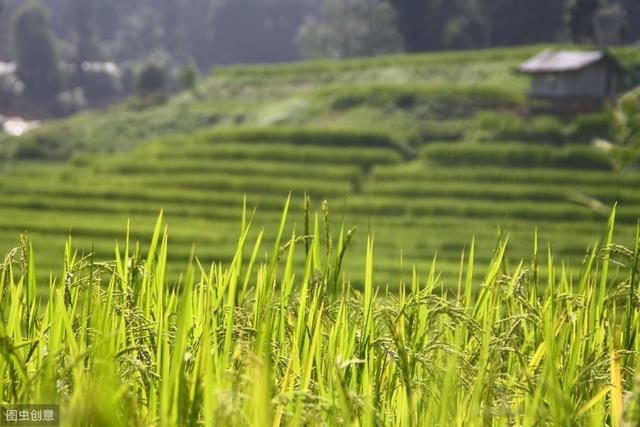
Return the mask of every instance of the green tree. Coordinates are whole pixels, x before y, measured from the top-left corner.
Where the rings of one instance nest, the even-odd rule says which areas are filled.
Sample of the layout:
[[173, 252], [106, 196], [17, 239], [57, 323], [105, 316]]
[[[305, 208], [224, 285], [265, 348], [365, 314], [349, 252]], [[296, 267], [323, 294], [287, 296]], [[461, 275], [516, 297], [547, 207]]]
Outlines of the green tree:
[[338, 58], [358, 56], [367, 56], [400, 51], [402, 47], [402, 40], [394, 25], [394, 11], [384, 0], [327, 0], [320, 16], [308, 18], [298, 31], [297, 42], [303, 56], [308, 57], [334, 57]]
[[443, 39], [444, 47], [449, 48], [466, 48], [485, 47], [490, 44], [490, 31], [489, 2], [485, 0], [458, 0], [454, 2], [456, 6], [452, 16], [446, 23], [443, 34]]
[[54, 41], [54, 37], [49, 27], [49, 17], [48, 10], [42, 3], [35, 1], [29, 1], [16, 12], [13, 22], [13, 33], [19, 78], [24, 82], [26, 96], [37, 99], [46, 99], [54, 97], [61, 90], [61, 81], [57, 53]]
[[183, 89], [191, 91], [195, 91], [196, 89], [198, 78], [198, 70], [196, 66], [192, 63], [188, 63], [181, 68], [179, 72], [178, 79]]
[[161, 93], [165, 90], [167, 82], [167, 71], [165, 66], [153, 62], [149, 62], [142, 68], [138, 76], [136, 84], [137, 90], [140, 94], [145, 95], [157, 93]]
[[444, 48], [444, 36], [445, 28], [447, 24], [453, 16], [456, 9], [456, 2], [452, 0], [387, 0], [396, 12], [396, 19], [399, 31], [403, 38], [405, 49], [409, 52], [416, 52], [440, 49]]
[[629, 23], [626, 10], [622, 4], [612, 4], [601, 7], [595, 14], [594, 21], [595, 36], [600, 45], [615, 45], [623, 43], [629, 32]]
[[593, 41], [595, 36], [594, 17], [601, 5], [600, 0], [567, 0], [565, 7], [565, 21], [566, 29], [571, 38], [575, 42], [588, 42]]
[[75, 48], [74, 57], [74, 61], [77, 73], [82, 74], [81, 65], [83, 61], [97, 61], [102, 59], [98, 39], [97, 28], [95, 18], [95, 5], [93, 0], [67, 0], [67, 9], [69, 21], [73, 33], [72, 44]]

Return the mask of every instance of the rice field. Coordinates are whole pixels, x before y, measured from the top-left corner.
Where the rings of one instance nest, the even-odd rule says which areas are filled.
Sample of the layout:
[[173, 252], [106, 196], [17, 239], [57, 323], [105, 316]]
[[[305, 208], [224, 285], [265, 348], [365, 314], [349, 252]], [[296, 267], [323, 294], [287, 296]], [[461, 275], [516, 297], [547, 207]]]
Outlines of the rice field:
[[[507, 258], [514, 263], [531, 252], [536, 231], [541, 245], [552, 241], [555, 251], [569, 265], [579, 265], [591, 237], [601, 234], [609, 211], [617, 203], [619, 240], [630, 242], [640, 209], [639, 172], [620, 169], [612, 154], [589, 145], [591, 137], [605, 137], [606, 114], [569, 118], [525, 116], [527, 78], [512, 71], [517, 64], [544, 46], [528, 47], [396, 56], [340, 61], [317, 61], [298, 64], [221, 68], [199, 83], [198, 90], [142, 110], [134, 102], [53, 122], [17, 141], [0, 136], [0, 210], [0, 249], [9, 250], [24, 231], [31, 236], [42, 266], [38, 273], [46, 278], [49, 270], [59, 271], [59, 255], [70, 232], [82, 250], [107, 258], [129, 219], [141, 239], [150, 229], [161, 209], [172, 226], [171, 279], [176, 279], [194, 248], [203, 261], [229, 261], [239, 226], [236, 213], [246, 197], [249, 206], [259, 208], [253, 223], [267, 234], [277, 228], [284, 199], [291, 193], [291, 230], [301, 220], [305, 193], [316, 208], [329, 199], [334, 221], [343, 219], [358, 228], [351, 245], [364, 251], [367, 233], [375, 233], [379, 257], [376, 263], [378, 277], [392, 288], [409, 274], [411, 264], [424, 272], [436, 256], [446, 286], [455, 286], [460, 255], [474, 237], [482, 261], [487, 261], [499, 238], [511, 236]], [[628, 66], [640, 62], [633, 48], [617, 48], [614, 53]], [[361, 286], [365, 281], [360, 269], [350, 269], [353, 283]]]
[[[0, 266], [0, 404], [60, 403], [63, 426], [347, 425], [364, 426], [585, 425], [631, 426], [640, 424], [638, 281], [640, 277], [640, 171], [622, 166], [616, 152], [590, 140], [611, 138], [608, 111], [571, 118], [526, 114], [527, 78], [513, 72], [515, 65], [544, 47], [529, 47], [217, 69], [193, 91], [141, 110], [136, 102], [51, 122], [18, 140], [0, 136], [0, 253], [7, 254]], [[625, 65], [640, 64], [640, 56], [632, 47], [614, 50]]]
[[[39, 255], [27, 239], [5, 256], [1, 271], [0, 328], [0, 403], [59, 403], [61, 425], [86, 426], [177, 425], [290, 426], [307, 425], [412, 426], [549, 425], [622, 426], [640, 423], [640, 380], [637, 376], [640, 323], [637, 301], [640, 272], [640, 226], [632, 236], [632, 247], [615, 242], [616, 211], [606, 220], [603, 238], [594, 237], [582, 263], [571, 273], [552, 250], [543, 248], [536, 239], [528, 257], [512, 265], [505, 259], [511, 243], [501, 238], [486, 262], [479, 262], [473, 241], [462, 254], [456, 286], [445, 286], [435, 261], [424, 276], [411, 268], [407, 280], [397, 280], [394, 292], [378, 274], [376, 237], [368, 236], [363, 252], [351, 247], [352, 231], [343, 225], [333, 228], [326, 206], [320, 213], [304, 210], [300, 232], [288, 234], [288, 202], [276, 230], [270, 235], [255, 229], [249, 212], [244, 209], [229, 262], [207, 264], [191, 256], [177, 284], [168, 281], [169, 254], [173, 253], [173, 232], [161, 216], [144, 240], [144, 251], [130, 240], [133, 229], [128, 229], [108, 262], [81, 256], [70, 238], [60, 253], [61, 279], [39, 279]], [[363, 286], [352, 287], [349, 267], [362, 271]], [[354, 255], [356, 262], [347, 267], [342, 261]], [[45, 296], [36, 298], [37, 288], [45, 288]]]
[[[427, 145], [411, 159], [404, 149], [380, 144], [369, 147], [366, 141], [344, 139], [340, 144], [323, 144], [323, 131], [308, 131], [311, 142], [300, 143], [276, 133], [248, 131], [195, 133], [192, 138], [168, 137], [147, 141], [126, 154], [79, 157], [67, 164], [15, 163], [0, 179], [0, 206], [4, 213], [0, 218], [0, 241], [3, 248], [11, 248], [21, 232], [28, 232], [40, 256], [43, 276], [51, 269], [59, 271], [59, 254], [70, 232], [87, 254], [93, 250], [100, 257], [109, 258], [114, 240], [122, 237], [122, 229], [129, 219], [138, 233], [131, 238], [144, 237], [161, 209], [172, 225], [171, 272], [181, 271], [195, 245], [198, 256], [207, 261], [229, 261], [239, 225], [237, 215], [246, 195], [249, 206], [258, 208], [254, 224], [268, 232], [277, 228], [284, 199], [291, 193], [292, 229], [302, 218], [304, 195], [310, 195], [314, 207], [329, 199], [334, 221], [344, 219], [358, 228], [352, 244], [357, 250], [364, 251], [367, 233], [375, 233], [379, 257], [376, 264], [378, 277], [394, 289], [401, 278], [406, 280], [413, 264], [424, 273], [436, 256], [447, 287], [455, 285], [461, 253], [474, 237], [482, 260], [486, 262], [500, 237], [511, 236], [507, 258], [515, 263], [531, 251], [536, 231], [542, 244], [553, 243], [555, 252], [570, 265], [579, 265], [592, 238], [603, 233], [603, 225], [613, 205], [618, 203], [618, 237], [629, 244], [640, 213], [640, 173], [611, 171], [599, 166], [612, 164], [606, 153], [584, 146], [553, 155], [554, 146], [537, 146], [525, 143], [500, 144], [457, 142]], [[512, 163], [504, 152], [529, 161], [526, 167]], [[362, 285], [364, 279], [361, 270], [353, 268], [352, 282]], [[560, 156], [566, 164], [549, 165], [547, 155]], [[345, 258], [345, 265], [351, 267], [358, 261]], [[340, 139], [334, 131], [327, 137]]]

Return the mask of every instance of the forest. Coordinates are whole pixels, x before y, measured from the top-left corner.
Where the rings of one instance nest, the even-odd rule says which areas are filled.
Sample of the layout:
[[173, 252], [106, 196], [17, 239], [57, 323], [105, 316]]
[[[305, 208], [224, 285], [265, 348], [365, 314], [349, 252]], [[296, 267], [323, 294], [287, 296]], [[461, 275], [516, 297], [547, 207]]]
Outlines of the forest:
[[[193, 61], [204, 71], [215, 64], [287, 61], [312, 56], [349, 57], [401, 51], [412, 52], [568, 41], [613, 44], [635, 41], [639, 36], [640, 2], [636, 0], [378, 0], [158, 0], [41, 0], [49, 11], [51, 29], [59, 55], [66, 60], [107, 60], [119, 63], [144, 60], [151, 55], [162, 55], [179, 62]], [[20, 0], [5, 0], [0, 17], [0, 61], [15, 57], [11, 23], [18, 9], [27, 2]]]
[[321, 58], [339, 59], [390, 54], [550, 43], [579, 43], [608, 47], [632, 42], [640, 36], [634, 22], [640, 22], [640, 3], [636, 0], [611, 1], [593, 0], [346, 0], [172, 0], [152, 1], [43, 0], [37, 1], [2, 0], [0, 12], [0, 108], [10, 115], [38, 119], [63, 116], [88, 108], [102, 107], [135, 93], [170, 92], [193, 88], [198, 75], [209, 73], [212, 67], [248, 63], [268, 63]]

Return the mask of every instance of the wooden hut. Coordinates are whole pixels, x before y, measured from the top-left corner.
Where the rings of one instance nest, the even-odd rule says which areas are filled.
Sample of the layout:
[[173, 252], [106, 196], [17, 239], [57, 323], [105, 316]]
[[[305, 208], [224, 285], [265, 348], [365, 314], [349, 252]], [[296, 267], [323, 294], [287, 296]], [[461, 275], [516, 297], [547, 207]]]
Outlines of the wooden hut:
[[566, 112], [573, 112], [592, 111], [601, 108], [605, 101], [615, 96], [616, 79], [622, 74], [622, 68], [616, 59], [604, 51], [544, 51], [519, 66], [519, 71], [532, 76], [530, 96], [533, 100], [541, 100], [555, 110]]

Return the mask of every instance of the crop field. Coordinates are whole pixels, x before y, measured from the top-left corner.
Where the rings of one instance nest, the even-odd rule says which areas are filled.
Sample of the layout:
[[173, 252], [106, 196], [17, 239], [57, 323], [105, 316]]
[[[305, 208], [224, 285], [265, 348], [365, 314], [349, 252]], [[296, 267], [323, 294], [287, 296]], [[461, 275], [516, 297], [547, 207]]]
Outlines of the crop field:
[[[106, 1], [0, 0], [0, 427], [33, 425], [40, 405], [59, 411], [47, 427], [301, 426], [399, 427], [538, 426], [640, 427], [640, 42], [640, 1], [338, 0], [214, 0]], [[571, 40], [571, 44], [521, 45], [538, 40]], [[513, 47], [459, 50], [462, 46], [509, 46]], [[284, 59], [326, 57], [286, 63]]]
[[[0, 328], [0, 394], [3, 402], [59, 403], [61, 425], [88, 426], [174, 425], [207, 426], [352, 425], [437, 426], [637, 425], [640, 421], [640, 384], [634, 376], [638, 368], [640, 320], [636, 303], [640, 274], [640, 226], [633, 235], [634, 247], [615, 242], [616, 211], [611, 213], [602, 239], [595, 238], [581, 266], [571, 274], [553, 251], [534, 246], [527, 258], [513, 265], [506, 264], [507, 240], [498, 241], [494, 255], [481, 265], [473, 243], [463, 255], [455, 288], [447, 289], [437, 274], [437, 262], [423, 277], [413, 270], [407, 281], [398, 281], [395, 290], [377, 287], [377, 243], [369, 236], [363, 252], [351, 248], [351, 235], [342, 228], [333, 228], [325, 210], [318, 225], [308, 211], [303, 212], [305, 234], [287, 235], [287, 204], [276, 231], [252, 237], [250, 213], [244, 210], [229, 261], [208, 265], [192, 259], [185, 265], [179, 285], [168, 285], [168, 258], [174, 250], [161, 216], [144, 240], [145, 252], [126, 239], [113, 248], [115, 260], [100, 263], [95, 257], [80, 257], [70, 240], [60, 253], [64, 280], [41, 280], [37, 274], [39, 255], [26, 239], [4, 258], [1, 271]], [[348, 269], [341, 263], [351, 251], [357, 261], [350, 266], [363, 272], [363, 287], [351, 287]], [[45, 288], [45, 296], [37, 298], [37, 288]]]
[[[614, 205], [618, 205], [617, 239], [630, 245], [640, 212], [640, 172], [621, 167], [612, 152], [590, 145], [591, 138], [608, 136], [604, 113], [570, 119], [551, 116], [525, 116], [527, 79], [513, 71], [517, 63], [542, 47], [375, 58], [340, 62], [323, 61], [298, 64], [217, 69], [194, 93], [183, 94], [162, 104], [142, 110], [126, 105], [50, 123], [16, 141], [0, 137], [5, 160], [0, 176], [0, 249], [14, 248], [21, 233], [27, 232], [37, 250], [40, 278], [61, 274], [59, 254], [70, 234], [77, 248], [110, 260], [114, 241], [124, 239], [122, 231], [130, 220], [134, 241], [148, 233], [161, 210], [171, 226], [170, 278], [176, 280], [193, 251], [202, 262], [229, 261], [237, 242], [238, 216], [246, 199], [248, 207], [257, 209], [253, 230], [264, 228], [267, 236], [276, 229], [285, 199], [292, 194], [290, 233], [301, 232], [305, 195], [310, 195], [312, 207], [320, 209], [326, 199], [333, 224], [343, 220], [357, 227], [352, 244], [357, 253], [365, 250], [367, 233], [376, 235], [376, 286], [396, 288], [400, 280], [408, 280], [414, 265], [423, 273], [436, 258], [446, 287], [455, 286], [462, 252], [474, 238], [480, 265], [490, 260], [500, 237], [511, 240], [506, 257], [513, 264], [531, 252], [535, 235], [569, 266], [579, 266], [593, 237], [603, 234], [606, 219]], [[622, 48], [615, 52], [624, 63], [640, 62], [633, 50]], [[355, 286], [365, 283], [361, 269], [347, 268]], [[346, 267], [356, 266], [358, 258], [344, 260]]]
[[[84, 251], [94, 250], [100, 257], [110, 257], [114, 240], [123, 238], [122, 230], [128, 220], [144, 235], [161, 209], [172, 226], [170, 259], [177, 264], [171, 271], [180, 271], [196, 244], [196, 254], [204, 260], [229, 260], [230, 249], [235, 245], [239, 214], [245, 195], [249, 206], [257, 206], [256, 224], [269, 230], [275, 229], [286, 196], [292, 194], [292, 215], [301, 225], [304, 195], [308, 194], [316, 207], [327, 198], [334, 222], [343, 219], [358, 227], [353, 245], [363, 251], [365, 240], [358, 237], [375, 232], [380, 260], [376, 265], [381, 286], [395, 286], [414, 263], [424, 272], [435, 256], [448, 280], [455, 279], [461, 252], [473, 237], [487, 262], [501, 233], [511, 238], [509, 257], [514, 263], [531, 251], [536, 230], [541, 242], [553, 242], [556, 253], [572, 264], [579, 264], [592, 237], [602, 233], [606, 217], [617, 202], [620, 240], [630, 240], [640, 211], [639, 174], [614, 172], [608, 155], [588, 146], [557, 148], [520, 143], [428, 143], [412, 161], [394, 145], [373, 147], [363, 143], [323, 144], [321, 131], [310, 131], [315, 141], [303, 144], [281, 139], [277, 142], [263, 142], [277, 136], [240, 130], [235, 139], [228, 132], [196, 134], [192, 138], [176, 137], [147, 142], [123, 155], [78, 158], [67, 165], [16, 162], [0, 181], [1, 204], [4, 214], [0, 220], [0, 238], [5, 248], [12, 247], [20, 233], [27, 230], [38, 250], [44, 275], [51, 269], [60, 272], [57, 255], [69, 232]], [[362, 283], [361, 273], [355, 270], [354, 282]]]
[[[300, 425], [408, 426], [421, 425], [555, 425], [626, 426], [640, 423], [638, 282], [640, 277], [640, 171], [623, 160], [613, 141], [610, 110], [571, 117], [527, 113], [527, 79], [513, 68], [543, 46], [523, 48], [217, 69], [193, 91], [147, 106], [144, 99], [55, 121], [16, 139], [0, 135], [0, 253], [7, 254], [0, 266], [0, 403], [61, 403], [63, 425], [121, 426]], [[625, 65], [640, 64], [640, 55], [631, 48], [613, 51]]]

